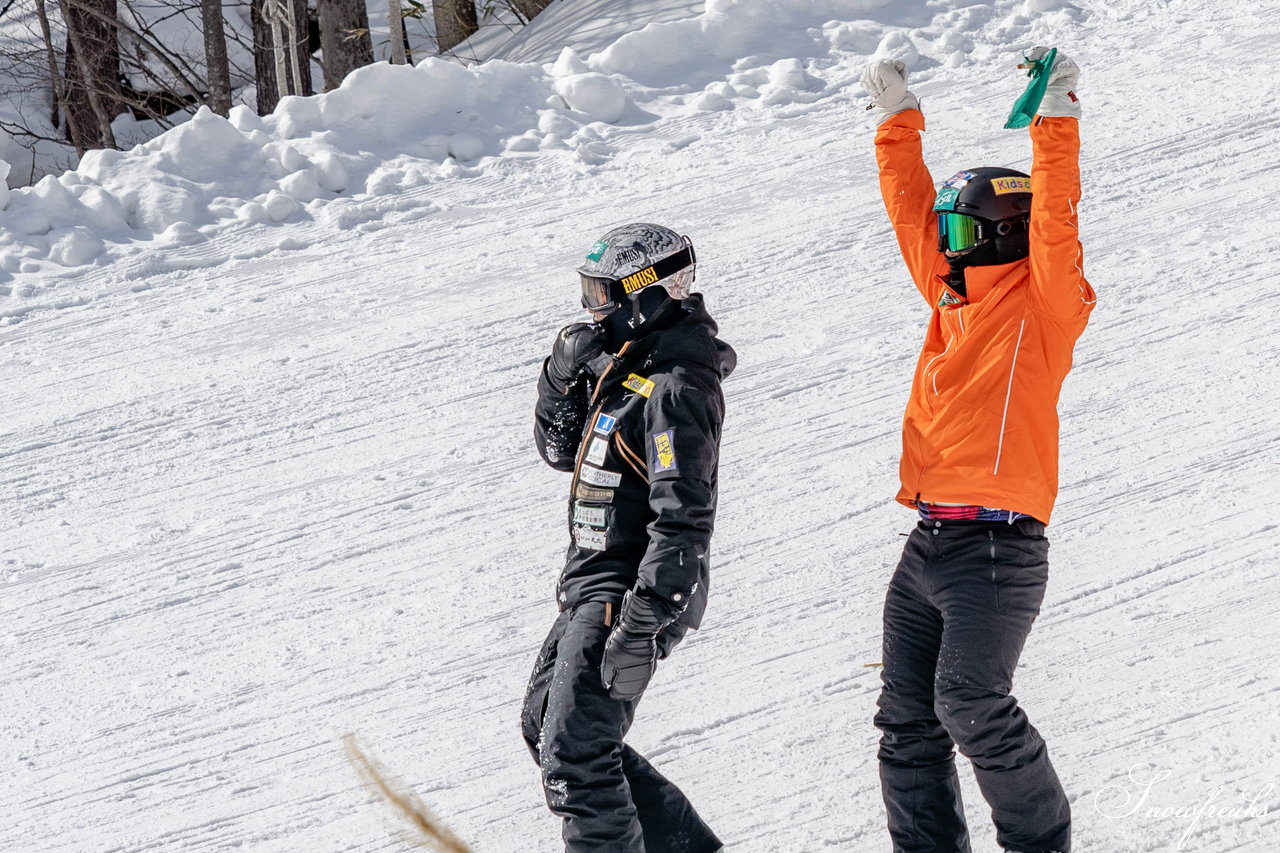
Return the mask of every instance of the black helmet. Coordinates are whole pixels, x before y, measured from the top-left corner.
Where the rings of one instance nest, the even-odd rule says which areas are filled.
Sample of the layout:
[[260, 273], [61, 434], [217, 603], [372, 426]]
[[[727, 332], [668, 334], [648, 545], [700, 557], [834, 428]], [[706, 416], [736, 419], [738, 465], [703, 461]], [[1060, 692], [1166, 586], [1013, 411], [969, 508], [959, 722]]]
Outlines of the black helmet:
[[938, 191], [933, 209], [938, 218], [939, 251], [965, 252], [985, 243], [992, 244], [990, 263], [1007, 263], [1027, 255], [1027, 231], [1032, 198], [1030, 176], [1016, 170], [999, 167], [981, 167], [958, 172], [947, 180]]

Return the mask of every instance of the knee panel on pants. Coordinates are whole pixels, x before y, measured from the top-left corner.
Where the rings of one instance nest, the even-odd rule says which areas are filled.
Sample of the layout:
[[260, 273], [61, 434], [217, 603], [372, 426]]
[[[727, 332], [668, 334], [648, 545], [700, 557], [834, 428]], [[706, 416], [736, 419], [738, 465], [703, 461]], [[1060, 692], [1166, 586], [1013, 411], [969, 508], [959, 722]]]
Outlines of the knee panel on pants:
[[935, 700], [935, 713], [961, 753], [975, 762], [990, 769], [1011, 769], [1023, 766], [1035, 758], [1044, 744], [1012, 696], [974, 687], [952, 687], [939, 690]]

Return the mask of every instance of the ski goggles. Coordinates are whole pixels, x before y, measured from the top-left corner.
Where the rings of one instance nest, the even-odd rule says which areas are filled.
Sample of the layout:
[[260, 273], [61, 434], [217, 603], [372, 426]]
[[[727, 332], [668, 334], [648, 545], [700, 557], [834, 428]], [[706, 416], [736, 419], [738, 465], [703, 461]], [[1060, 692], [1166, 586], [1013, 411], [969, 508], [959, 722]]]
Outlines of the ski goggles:
[[582, 306], [595, 314], [607, 314], [613, 311], [635, 292], [660, 281], [696, 263], [696, 257], [691, 241], [685, 236], [685, 249], [620, 279], [579, 273], [582, 287]]
[[976, 246], [984, 240], [982, 221], [963, 213], [937, 212], [938, 246], [939, 251], [963, 252]]

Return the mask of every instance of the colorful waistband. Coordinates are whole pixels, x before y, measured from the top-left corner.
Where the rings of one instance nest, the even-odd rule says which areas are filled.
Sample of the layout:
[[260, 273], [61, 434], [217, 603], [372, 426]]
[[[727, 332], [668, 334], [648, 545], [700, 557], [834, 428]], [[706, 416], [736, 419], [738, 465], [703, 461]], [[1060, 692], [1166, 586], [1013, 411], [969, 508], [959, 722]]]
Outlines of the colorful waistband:
[[917, 506], [921, 518], [928, 520], [957, 520], [1002, 521], [1011, 524], [1019, 520], [1033, 517], [1028, 514], [1013, 511], [974, 505], [953, 506], [947, 505], [930, 504], [922, 501]]

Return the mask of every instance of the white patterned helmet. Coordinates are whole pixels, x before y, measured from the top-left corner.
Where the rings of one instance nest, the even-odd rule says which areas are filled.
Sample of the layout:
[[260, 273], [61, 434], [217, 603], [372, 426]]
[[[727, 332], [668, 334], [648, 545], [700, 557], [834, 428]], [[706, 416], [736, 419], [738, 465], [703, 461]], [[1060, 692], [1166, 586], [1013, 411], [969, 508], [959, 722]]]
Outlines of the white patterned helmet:
[[595, 314], [609, 314], [627, 301], [635, 302], [649, 287], [661, 287], [673, 299], [680, 300], [689, 296], [696, 272], [696, 258], [691, 240], [666, 227], [648, 223], [632, 223], [612, 229], [593, 245], [583, 265], [578, 268], [583, 292], [582, 305]]

